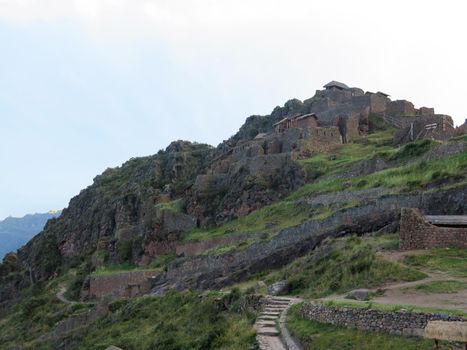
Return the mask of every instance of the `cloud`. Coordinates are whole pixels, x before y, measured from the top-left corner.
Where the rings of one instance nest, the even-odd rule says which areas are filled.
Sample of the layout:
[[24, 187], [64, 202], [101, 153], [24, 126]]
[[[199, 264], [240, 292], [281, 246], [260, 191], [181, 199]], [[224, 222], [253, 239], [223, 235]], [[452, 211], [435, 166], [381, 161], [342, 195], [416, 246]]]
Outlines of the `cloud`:
[[434, 104], [439, 111], [453, 114], [458, 123], [464, 121], [460, 113], [465, 113], [459, 92], [463, 88], [459, 82], [467, 79], [467, 49], [461, 43], [467, 30], [467, 24], [462, 17], [466, 6], [461, 0], [442, 2], [435, 0], [417, 1], [395, 0], [390, 3], [376, 3], [371, 0], [346, 0], [324, 1], [298, 0], [50, 0], [0, 0], [0, 21], [29, 26], [42, 22], [74, 22], [96, 43], [97, 50], [108, 56], [109, 62], [133, 55], [132, 45], [150, 45], [151, 39], [166, 47], [168, 56], [188, 76], [207, 79], [223, 91], [239, 88], [260, 94], [263, 89], [275, 90], [272, 96], [285, 98], [295, 96], [306, 98], [313, 94], [312, 87], [317, 88], [326, 80], [339, 79], [366, 89], [383, 89], [398, 98], [412, 99], [416, 104]]

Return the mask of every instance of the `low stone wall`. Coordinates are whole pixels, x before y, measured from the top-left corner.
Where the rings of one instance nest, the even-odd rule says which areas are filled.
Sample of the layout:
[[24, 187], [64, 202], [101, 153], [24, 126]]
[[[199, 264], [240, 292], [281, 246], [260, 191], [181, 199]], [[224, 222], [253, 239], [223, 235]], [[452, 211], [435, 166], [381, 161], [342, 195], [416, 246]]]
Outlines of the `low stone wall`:
[[120, 272], [102, 276], [95, 276], [90, 278], [90, 285], [89, 292], [90, 296], [99, 299], [108, 296], [114, 299], [134, 297], [140, 296], [145, 294], [150, 290], [151, 284], [150, 279], [158, 275], [160, 271], [156, 270], [146, 270], [142, 271]]
[[84, 313], [79, 315], [69, 317], [57, 323], [49, 337], [53, 339], [58, 339], [71, 332], [81, 327], [87, 326], [95, 322], [108, 313], [108, 306], [106, 303], [97, 305], [91, 309]]
[[397, 312], [388, 312], [370, 309], [338, 307], [305, 303], [300, 311], [303, 318], [325, 323], [329, 323], [337, 326], [350, 327], [370, 331], [379, 331], [386, 332], [391, 334], [409, 336], [423, 336], [424, 329], [429, 321], [439, 320], [448, 321], [467, 321], [465, 318], [438, 314], [399, 311]]
[[467, 227], [441, 227], [433, 225], [426, 221], [418, 209], [410, 208], [402, 208], [401, 212], [400, 231], [400, 249], [403, 250], [422, 249], [441, 248], [456, 248], [467, 248]]
[[232, 235], [224, 237], [220, 237], [208, 240], [202, 241], [197, 241], [189, 242], [175, 246], [177, 256], [194, 256], [203, 253], [208, 250], [214, 248], [231, 244], [254, 238], [257, 238], [262, 235], [257, 233], [250, 234], [246, 234]]

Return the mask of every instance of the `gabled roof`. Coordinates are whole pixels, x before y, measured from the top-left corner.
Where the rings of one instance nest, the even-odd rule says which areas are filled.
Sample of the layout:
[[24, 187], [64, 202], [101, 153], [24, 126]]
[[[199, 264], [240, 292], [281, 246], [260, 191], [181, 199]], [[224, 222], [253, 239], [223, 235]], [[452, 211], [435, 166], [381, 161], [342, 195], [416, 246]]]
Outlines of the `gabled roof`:
[[337, 81], [332, 80], [334, 81], [332, 81], [327, 84], [323, 87], [327, 89], [333, 87], [337, 87], [345, 90], [350, 88], [345, 84]]

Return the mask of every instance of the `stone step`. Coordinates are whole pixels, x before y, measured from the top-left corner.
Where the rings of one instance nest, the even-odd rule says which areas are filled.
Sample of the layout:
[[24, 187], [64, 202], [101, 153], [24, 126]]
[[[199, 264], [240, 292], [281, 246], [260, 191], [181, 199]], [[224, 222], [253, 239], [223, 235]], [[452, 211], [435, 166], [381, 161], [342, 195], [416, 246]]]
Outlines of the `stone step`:
[[288, 307], [284, 306], [275, 306], [267, 305], [264, 310], [278, 311], [282, 311], [286, 309]]
[[259, 315], [267, 315], [274, 316], [278, 316], [282, 313], [279, 311], [264, 311]]
[[265, 303], [268, 304], [273, 304], [284, 305], [288, 305], [290, 302], [290, 300], [278, 299], [280, 300], [276, 299], [270, 299]]
[[274, 320], [260, 320], [256, 322], [257, 326], [270, 326], [275, 327], [276, 323]]
[[265, 315], [261, 315], [263, 316], [259, 316], [258, 319], [259, 320], [275, 320], [279, 318], [278, 316], [273, 316]]
[[279, 331], [274, 327], [261, 327], [257, 329], [257, 334], [261, 335], [270, 336], [275, 336], [279, 335]]

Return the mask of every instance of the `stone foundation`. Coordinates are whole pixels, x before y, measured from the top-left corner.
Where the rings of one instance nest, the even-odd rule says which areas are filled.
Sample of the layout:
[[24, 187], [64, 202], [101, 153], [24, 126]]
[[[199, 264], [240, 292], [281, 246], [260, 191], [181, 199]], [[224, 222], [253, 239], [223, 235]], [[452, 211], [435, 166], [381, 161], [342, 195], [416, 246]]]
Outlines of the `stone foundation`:
[[137, 297], [145, 294], [151, 289], [151, 279], [160, 273], [158, 270], [146, 270], [142, 271], [120, 272], [102, 276], [95, 276], [90, 278], [89, 296], [101, 299], [104, 297], [109, 297], [112, 299], [128, 298]]
[[402, 208], [401, 212], [400, 229], [400, 249], [403, 250], [426, 249], [439, 248], [467, 248], [467, 227], [441, 227], [433, 225], [426, 221], [418, 209], [406, 208]]

